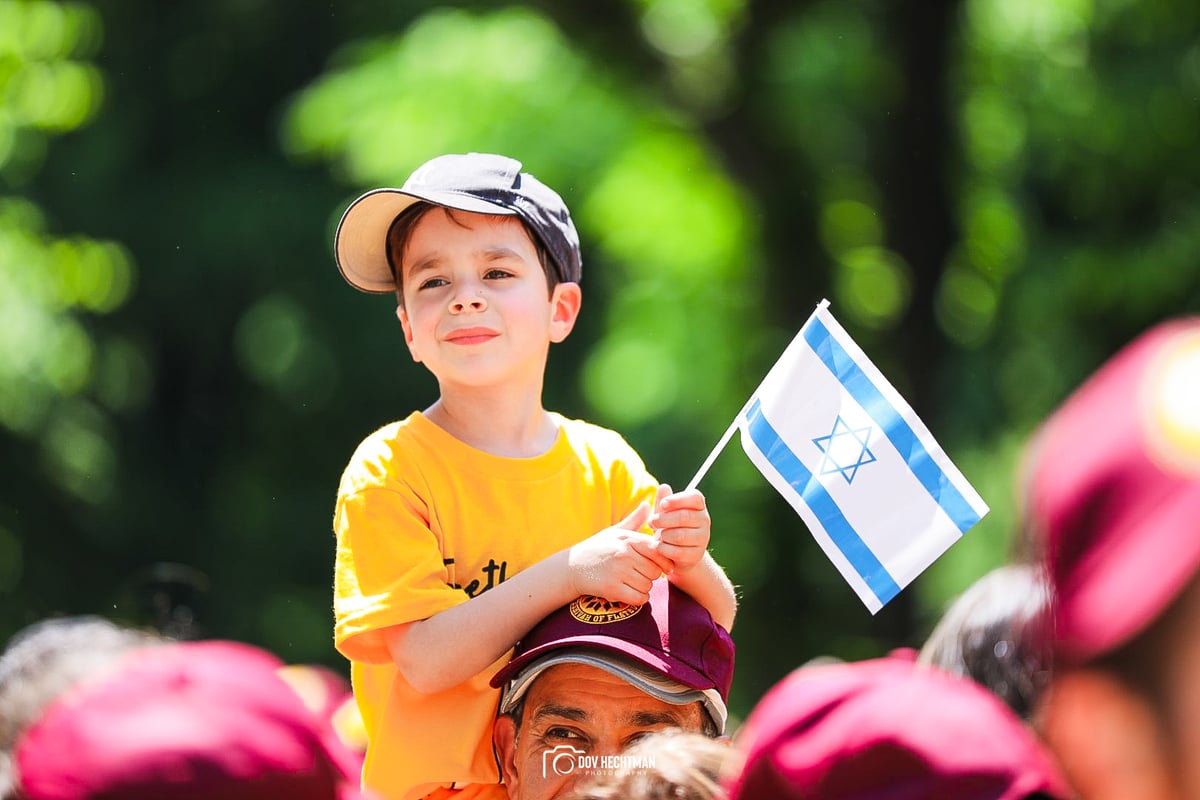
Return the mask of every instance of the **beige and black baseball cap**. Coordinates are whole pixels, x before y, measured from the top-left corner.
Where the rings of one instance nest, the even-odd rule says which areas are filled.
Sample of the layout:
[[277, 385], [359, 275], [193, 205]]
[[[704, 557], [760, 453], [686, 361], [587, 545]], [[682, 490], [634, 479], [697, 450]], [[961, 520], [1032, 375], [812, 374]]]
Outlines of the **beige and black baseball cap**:
[[335, 235], [335, 259], [342, 276], [353, 287], [367, 293], [392, 293], [396, 287], [388, 260], [386, 240], [389, 228], [398, 215], [413, 204], [422, 201], [457, 210], [485, 214], [517, 216], [523, 220], [546, 248], [559, 282], [578, 282], [581, 277], [581, 260], [578, 235], [564, 201], [556, 192], [528, 173], [521, 172], [522, 162], [505, 156], [482, 153], [442, 155], [424, 163], [398, 188], [379, 188], [363, 194], [351, 204], [343, 215]]

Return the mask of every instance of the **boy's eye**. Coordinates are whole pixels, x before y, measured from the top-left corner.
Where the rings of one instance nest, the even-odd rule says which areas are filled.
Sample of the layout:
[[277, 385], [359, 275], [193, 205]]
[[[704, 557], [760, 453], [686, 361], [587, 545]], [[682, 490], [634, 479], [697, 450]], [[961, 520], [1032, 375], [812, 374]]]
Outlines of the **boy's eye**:
[[498, 279], [512, 277], [512, 273], [507, 270], [498, 268], [489, 269], [484, 275], [485, 279]]
[[436, 288], [447, 285], [447, 281], [441, 278], [431, 278], [419, 284], [418, 289]]

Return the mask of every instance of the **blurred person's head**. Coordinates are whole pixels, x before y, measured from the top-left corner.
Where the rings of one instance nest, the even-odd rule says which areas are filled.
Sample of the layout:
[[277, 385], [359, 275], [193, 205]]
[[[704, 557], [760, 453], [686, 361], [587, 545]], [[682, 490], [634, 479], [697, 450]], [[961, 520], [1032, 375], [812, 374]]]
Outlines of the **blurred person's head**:
[[47, 705], [69, 688], [104, 675], [135, 649], [163, 642], [162, 638], [154, 634], [122, 626], [101, 617], [88, 615], [45, 619], [32, 624], [13, 635], [0, 655], [0, 798], [10, 798], [19, 779], [14, 770], [12, 752], [21, 733], [40, 716]]
[[600, 772], [588, 778], [575, 788], [568, 800], [725, 800], [728, 796], [721, 784], [723, 776], [735, 769], [738, 754], [725, 738], [718, 739], [677, 729], [669, 729], [646, 734], [628, 747], [611, 769]]
[[899, 658], [808, 667], [796, 670], [767, 692], [750, 714], [734, 741], [745, 763], [727, 782], [731, 800], [784, 800], [818, 798], [845, 800], [928, 800], [935, 797], [962, 800], [1020, 800], [1027, 798], [1067, 799], [1070, 791], [1031, 730], [998, 698], [975, 683]]
[[492, 685], [504, 688], [493, 737], [504, 780], [512, 800], [542, 800], [565, 797], [578, 781], [589, 777], [604, 763], [649, 733], [672, 728], [716, 738], [724, 731], [734, 658], [733, 640], [700, 604], [663, 578], [653, 584], [647, 604], [633, 607], [610, 603], [600, 598], [583, 597], [547, 616], [520, 641], [508, 666], [493, 678]]
[[1048, 682], [1052, 660], [1040, 627], [1044, 624], [1048, 593], [1044, 572], [1039, 564], [1010, 564], [994, 569], [981, 577], [956, 598], [936, 625], [918, 654], [917, 661], [975, 681], [994, 693], [1024, 719], [1029, 718], [1040, 694]]
[[1052, 642], [1055, 653], [1054, 677], [1038, 715], [1039, 724], [1083, 797], [1200, 797], [1200, 576], [1200, 317], [1163, 322], [1144, 333], [1104, 364], [1051, 415], [1034, 438], [1028, 454], [1028, 526], [1043, 550], [1052, 592]]
[[299, 695], [278, 675], [282, 663], [271, 654], [251, 646], [232, 642], [206, 641], [171, 644], [143, 651], [102, 678], [75, 687], [57, 698], [20, 737], [15, 752], [24, 800], [273, 800], [352, 800], [359, 797], [356, 758], [343, 747], [327, 724], [307, 708]]

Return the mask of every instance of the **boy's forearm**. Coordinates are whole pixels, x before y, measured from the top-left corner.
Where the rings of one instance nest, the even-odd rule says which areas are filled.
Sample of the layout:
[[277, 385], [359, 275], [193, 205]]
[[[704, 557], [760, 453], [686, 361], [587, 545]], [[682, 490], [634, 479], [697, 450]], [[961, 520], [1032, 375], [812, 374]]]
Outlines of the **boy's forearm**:
[[686, 592], [707, 609], [715, 621], [729, 632], [732, 628], [737, 608], [737, 601], [735, 588], [718, 563], [706, 552], [702, 560], [694, 566], [686, 570], [673, 572], [668, 579], [677, 587]]
[[393, 660], [410, 685], [419, 692], [429, 694], [458, 685], [483, 670], [501, 656], [546, 615], [574, 599], [566, 565], [567, 553], [563, 551], [524, 570], [467, 602], [441, 612], [430, 618], [395, 628], [387, 638]]

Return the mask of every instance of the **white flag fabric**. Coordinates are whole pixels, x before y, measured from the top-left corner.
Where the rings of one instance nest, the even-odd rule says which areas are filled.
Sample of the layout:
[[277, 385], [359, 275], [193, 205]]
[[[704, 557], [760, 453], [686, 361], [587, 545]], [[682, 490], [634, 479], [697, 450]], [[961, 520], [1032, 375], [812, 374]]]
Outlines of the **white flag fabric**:
[[990, 509], [948, 457], [918, 417], [828, 311], [823, 301], [758, 387], [737, 419], [742, 445], [749, 458], [800, 515], [822, 548], [873, 614], [896, 595], [987, 513]]

